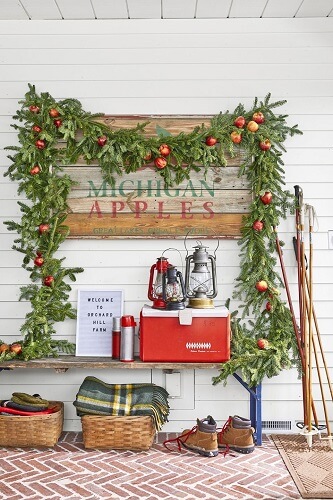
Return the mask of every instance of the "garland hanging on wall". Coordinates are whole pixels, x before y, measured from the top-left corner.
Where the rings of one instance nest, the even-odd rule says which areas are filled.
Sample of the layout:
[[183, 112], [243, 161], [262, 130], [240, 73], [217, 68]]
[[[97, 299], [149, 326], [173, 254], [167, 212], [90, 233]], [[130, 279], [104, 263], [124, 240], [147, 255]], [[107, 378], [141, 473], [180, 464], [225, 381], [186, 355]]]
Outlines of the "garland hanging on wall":
[[70, 284], [83, 269], [64, 267], [64, 258], [59, 257], [57, 252], [70, 231], [66, 226], [67, 198], [75, 181], [62, 172], [64, 165], [74, 164], [81, 156], [88, 164], [97, 160], [105, 180], [112, 186], [116, 176], [135, 171], [152, 161], [168, 187], [190, 178], [192, 171], [207, 171], [208, 167], [226, 165], [225, 151], [234, 156], [242, 147], [245, 157], [239, 173], [248, 179], [253, 195], [249, 213], [244, 219], [240, 239], [240, 272], [235, 287], [234, 298], [241, 302], [242, 314], [232, 313], [232, 359], [221, 366], [219, 375], [212, 380], [214, 384], [227, 380], [228, 376], [238, 370], [250, 385], [256, 385], [266, 376], [271, 377], [296, 362], [297, 352], [290, 312], [280, 297], [279, 289], [283, 284], [275, 269], [275, 251], [276, 235], [274, 229], [294, 206], [294, 198], [284, 187], [283, 155], [285, 138], [301, 133], [297, 126], [289, 127], [286, 122], [287, 115], [276, 115], [273, 110], [287, 101], [270, 102], [270, 93], [263, 102], [255, 99], [252, 108], [247, 110], [240, 103], [233, 112], [220, 113], [212, 118], [209, 127], [197, 127], [187, 134], [170, 135], [163, 129], [157, 130], [159, 136], [147, 138], [144, 134], [145, 124], [123, 130], [112, 130], [96, 120], [100, 115], [85, 112], [77, 99], [57, 101], [48, 93], [37, 94], [34, 86], [30, 86], [14, 118], [20, 123], [11, 125], [17, 130], [20, 145], [6, 148], [14, 152], [9, 158], [12, 163], [5, 175], [18, 184], [18, 194], [23, 193], [28, 202], [18, 201], [22, 215], [20, 222], [6, 221], [7, 229], [17, 233], [13, 248], [23, 254], [23, 268], [29, 272], [31, 283], [21, 288], [20, 300], [30, 301], [31, 307], [21, 328], [22, 339], [10, 345], [0, 341], [0, 361], [17, 358], [26, 360], [50, 356], [57, 356], [59, 352], [74, 353], [75, 346], [67, 341], [54, 339], [55, 323], [77, 316], [69, 301]]

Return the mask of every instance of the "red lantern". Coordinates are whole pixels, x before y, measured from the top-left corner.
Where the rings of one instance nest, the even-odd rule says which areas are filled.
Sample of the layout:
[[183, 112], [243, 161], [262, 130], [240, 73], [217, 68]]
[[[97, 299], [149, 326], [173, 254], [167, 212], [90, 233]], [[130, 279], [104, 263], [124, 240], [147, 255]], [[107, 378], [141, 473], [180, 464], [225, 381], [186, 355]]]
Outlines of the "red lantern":
[[163, 298], [163, 275], [165, 275], [168, 268], [171, 264], [169, 264], [168, 259], [162, 256], [158, 258], [156, 263], [151, 266], [150, 272], [150, 276], [148, 290], [148, 297], [153, 303], [152, 308], [159, 309], [166, 309], [166, 304]]

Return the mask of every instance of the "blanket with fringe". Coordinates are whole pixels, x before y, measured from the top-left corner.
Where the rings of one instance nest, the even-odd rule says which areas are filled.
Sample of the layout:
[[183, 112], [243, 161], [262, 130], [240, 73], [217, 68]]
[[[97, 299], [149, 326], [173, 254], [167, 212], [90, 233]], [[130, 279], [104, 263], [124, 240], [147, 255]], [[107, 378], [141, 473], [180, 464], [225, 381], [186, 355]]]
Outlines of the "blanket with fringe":
[[131, 384], [108, 384], [97, 378], [92, 376], [87, 376], [84, 380], [80, 387], [73, 404], [76, 408], [77, 416], [90, 415], [119, 416], [139, 415], [144, 416], [148, 415], [152, 417], [157, 431], [160, 430], [163, 424], [168, 421], [168, 416], [170, 411], [168, 401], [168, 393], [164, 388], [151, 383]]

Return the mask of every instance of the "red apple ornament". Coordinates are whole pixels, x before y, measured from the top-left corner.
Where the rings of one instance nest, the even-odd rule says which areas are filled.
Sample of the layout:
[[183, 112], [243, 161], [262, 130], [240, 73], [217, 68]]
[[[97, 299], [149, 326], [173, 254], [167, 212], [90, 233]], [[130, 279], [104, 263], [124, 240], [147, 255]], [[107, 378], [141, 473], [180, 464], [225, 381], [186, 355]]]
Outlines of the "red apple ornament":
[[100, 147], [102, 147], [106, 144], [107, 140], [107, 137], [105, 135], [101, 135], [103, 136], [98, 137], [97, 142]]
[[35, 125], [32, 126], [33, 133], [34, 131], [37, 134], [41, 132], [42, 130], [43, 129], [39, 126], [35, 124]]
[[255, 286], [256, 288], [259, 292], [263, 292], [267, 291], [268, 287], [268, 283], [265, 280], [261, 280], [257, 282]]
[[264, 226], [264, 223], [262, 221], [258, 220], [257, 220], [253, 223], [252, 227], [254, 230], [259, 232], [263, 230]]
[[167, 160], [163, 157], [157, 157], [154, 161], [155, 166], [159, 169], [161, 169], [165, 168], [167, 164]]
[[49, 116], [53, 118], [57, 118], [60, 114], [58, 110], [54, 108], [51, 108], [49, 111]]
[[44, 263], [44, 260], [42, 256], [36, 256], [36, 258], [34, 260], [34, 264], [38, 267], [42, 267]]
[[208, 136], [205, 141], [205, 143], [206, 145], [212, 147], [210, 146], [214, 146], [217, 142], [217, 139], [216, 138], [212, 136]]
[[266, 339], [261, 338], [257, 340], [257, 346], [262, 350], [267, 349], [269, 345], [269, 341]]
[[246, 121], [244, 117], [242, 116], [238, 116], [234, 121], [234, 125], [239, 128], [244, 128]]
[[17, 343], [14, 343], [10, 345], [10, 351], [15, 353], [16, 354], [20, 354], [22, 352], [22, 348], [21, 344]]
[[273, 196], [271, 192], [265, 192], [264, 195], [261, 196], [260, 199], [264, 205], [269, 205], [272, 201]]
[[253, 121], [254, 121], [258, 124], [261, 124], [265, 122], [265, 118], [263, 113], [261, 112], [255, 112], [252, 117]]
[[44, 140], [39, 139], [39, 140], [36, 141], [35, 144], [36, 147], [41, 150], [45, 148], [46, 144]]
[[35, 165], [31, 168], [29, 172], [31, 175], [35, 175], [39, 174], [41, 170], [39, 166], [40, 165], [35, 164], [37, 165]]
[[162, 156], [165, 157], [169, 156], [171, 152], [171, 148], [166, 144], [162, 144], [159, 148], [159, 151]]
[[4, 352], [7, 352], [10, 348], [8, 344], [4, 343], [3, 342], [0, 346], [0, 354]]
[[259, 145], [259, 146], [262, 151], [266, 151], [270, 149], [271, 147], [271, 141], [270, 143], [269, 139], [265, 139], [265, 140], [260, 142]]
[[43, 223], [44, 224], [40, 224], [38, 230], [39, 228], [39, 233], [42, 234], [43, 234], [49, 231], [50, 227], [50, 225], [49, 224]]
[[39, 107], [35, 105], [31, 105], [30, 107], [29, 105], [29, 111], [33, 113], [38, 114], [40, 110], [40, 108]]
[[51, 287], [54, 281], [54, 277], [50, 275], [49, 275], [44, 278], [44, 285], [50, 287]]
[[235, 131], [233, 131], [230, 135], [231, 139], [233, 143], [238, 144], [242, 141], [242, 136], [239, 132]]
[[56, 128], [60, 128], [62, 124], [62, 120], [58, 119], [56, 119], [55, 121], [54, 119], [54, 124]]
[[254, 133], [258, 130], [259, 126], [258, 123], [252, 120], [247, 124], [247, 130]]

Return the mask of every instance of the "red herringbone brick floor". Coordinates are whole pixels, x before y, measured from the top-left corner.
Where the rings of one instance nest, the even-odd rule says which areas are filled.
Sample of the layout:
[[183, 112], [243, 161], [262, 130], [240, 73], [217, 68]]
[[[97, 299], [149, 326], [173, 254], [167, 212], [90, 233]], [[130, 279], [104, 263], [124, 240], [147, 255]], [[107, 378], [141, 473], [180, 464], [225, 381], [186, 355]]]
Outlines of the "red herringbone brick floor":
[[150, 450], [138, 452], [123, 450], [85, 450], [82, 441], [82, 433], [69, 432], [62, 434], [60, 441], [54, 448], [37, 449], [33, 448], [0, 448], [0, 499], [19, 500], [23, 499], [36, 500], [84, 499], [88, 500], [109, 499], [138, 500], [151, 499], [175, 500], [208, 499], [244, 500], [301, 499], [298, 491], [273, 443], [264, 435], [263, 447], [257, 447], [254, 452], [248, 455], [237, 454], [206, 458], [185, 450], [179, 451], [175, 445], [174, 451], [167, 451], [162, 444], [168, 435], [162, 432]]

